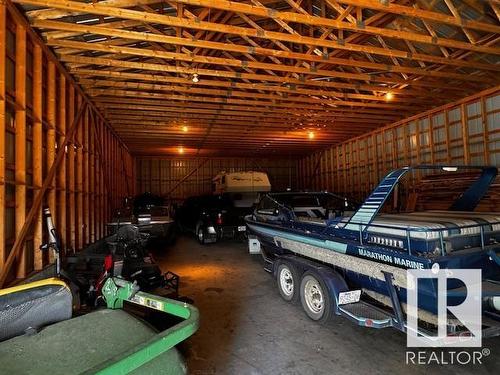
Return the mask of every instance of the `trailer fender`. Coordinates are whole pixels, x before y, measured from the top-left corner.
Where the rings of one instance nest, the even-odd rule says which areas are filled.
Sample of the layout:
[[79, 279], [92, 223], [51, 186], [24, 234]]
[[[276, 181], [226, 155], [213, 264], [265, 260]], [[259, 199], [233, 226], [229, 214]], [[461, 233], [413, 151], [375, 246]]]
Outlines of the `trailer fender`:
[[337, 315], [339, 315], [338, 308], [338, 299], [339, 293], [349, 291], [349, 289], [343, 277], [339, 273], [332, 269], [324, 267], [315, 268], [317, 273], [321, 276], [324, 282], [330, 293], [334, 298], [335, 303], [334, 310]]

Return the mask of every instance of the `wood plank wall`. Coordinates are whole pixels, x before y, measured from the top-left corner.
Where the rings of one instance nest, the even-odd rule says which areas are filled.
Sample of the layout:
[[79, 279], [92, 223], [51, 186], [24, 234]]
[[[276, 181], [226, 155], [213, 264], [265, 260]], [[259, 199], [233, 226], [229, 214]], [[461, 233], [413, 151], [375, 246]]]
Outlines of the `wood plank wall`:
[[190, 196], [212, 192], [212, 179], [221, 171], [229, 172], [251, 170], [268, 172], [273, 191], [284, 190], [288, 187], [296, 188], [297, 172], [297, 159], [291, 159], [214, 158], [184, 158], [180, 157], [166, 158], [138, 157], [136, 170], [137, 180], [136, 190], [138, 193], [147, 191], [176, 200], [182, 200]]
[[298, 170], [299, 187], [303, 189], [324, 190], [341, 193], [363, 201], [369, 193], [391, 169], [407, 165], [428, 164], [473, 164], [477, 165], [490, 164], [500, 166], [500, 87], [495, 87], [459, 101], [445, 105], [387, 126], [367, 134], [313, 154], [299, 161]]
[[[3, 267], [12, 246], [24, 223], [30, 208], [55, 158], [58, 147], [62, 144], [79, 108], [86, 102], [86, 110], [82, 115], [62, 161], [42, 204], [50, 207], [64, 246], [67, 250], [79, 249], [103, 236], [105, 232], [105, 224], [114, 208], [120, 204], [123, 197], [134, 193], [134, 162], [125, 145], [119, 140], [94, 107], [53, 55], [29, 26], [22, 15], [12, 5], [0, 0], [0, 271], [4, 272]], [[25, 241], [21, 255], [12, 268], [7, 281], [26, 277], [31, 271], [43, 269], [51, 260], [48, 254], [42, 254], [38, 247], [47, 239], [40, 209]]]

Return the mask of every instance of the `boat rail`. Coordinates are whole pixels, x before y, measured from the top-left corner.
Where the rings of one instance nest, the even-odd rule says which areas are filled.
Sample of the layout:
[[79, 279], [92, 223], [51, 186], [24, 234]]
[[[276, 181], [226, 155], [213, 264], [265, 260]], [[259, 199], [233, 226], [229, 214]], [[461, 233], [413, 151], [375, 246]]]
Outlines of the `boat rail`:
[[[438, 240], [440, 247], [440, 255], [446, 256], [446, 248], [445, 243], [446, 239], [461, 237], [470, 237], [479, 236], [481, 249], [485, 250], [488, 245], [485, 236], [490, 233], [499, 232], [499, 231], [492, 229], [496, 226], [500, 226], [500, 221], [462, 225], [457, 225], [452, 228], [425, 228], [397, 226], [392, 225], [357, 222], [350, 221], [348, 222], [343, 222], [347, 225], [357, 226], [358, 237], [360, 244], [367, 242], [370, 228], [380, 228], [405, 232], [403, 243], [407, 245], [401, 249], [407, 250], [408, 254], [412, 256], [412, 233], [437, 233], [434, 239]], [[343, 221], [333, 221], [327, 224], [325, 231], [330, 227], [335, 226], [340, 229], [345, 229], [338, 226]], [[466, 234], [461, 233], [466, 229], [472, 229], [477, 228], [479, 229], [478, 233]], [[445, 232], [449, 232], [452, 231], [459, 231], [461, 234], [449, 234], [445, 236]], [[402, 237], [398, 235], [397, 237]]]
[[[479, 223], [464, 225], [457, 225], [452, 227], [436, 228], [424, 228], [405, 226], [399, 226], [384, 224], [377, 224], [372, 222], [350, 221], [341, 221], [334, 219], [325, 221], [326, 226], [322, 234], [326, 234], [327, 230], [332, 227], [338, 229], [352, 232], [357, 230], [358, 234], [357, 239], [362, 245], [368, 242], [368, 238], [370, 234], [370, 228], [380, 228], [388, 230], [404, 231], [404, 236], [397, 235], [398, 238], [402, 238], [403, 243], [403, 247], [394, 247], [401, 251], [405, 250], [410, 256], [412, 253], [412, 233], [437, 233], [432, 239], [436, 240], [439, 244], [439, 254], [443, 256], [447, 255], [446, 244], [446, 240], [461, 237], [467, 237], [472, 238], [479, 235], [480, 247], [484, 251], [490, 244], [486, 236], [491, 233], [498, 232], [500, 237], [500, 231], [492, 229], [496, 226], [500, 227], [500, 221], [490, 221], [483, 223]], [[298, 218], [293, 209], [275, 199], [270, 195], [266, 195], [277, 205], [277, 212], [280, 210], [293, 221], [297, 221]], [[463, 230], [469, 229], [478, 228], [478, 233], [464, 234]], [[499, 258], [493, 250], [493, 258], [500, 266], [500, 256]], [[458, 230], [459, 234], [450, 234], [450, 232]], [[348, 226], [353, 226], [358, 229], [349, 229]], [[339, 224], [345, 224], [341, 228]], [[432, 236], [426, 236], [427, 239]], [[415, 240], [420, 240], [417, 238], [413, 238]], [[463, 249], [455, 249], [455, 251]], [[469, 248], [464, 246], [464, 249]]]

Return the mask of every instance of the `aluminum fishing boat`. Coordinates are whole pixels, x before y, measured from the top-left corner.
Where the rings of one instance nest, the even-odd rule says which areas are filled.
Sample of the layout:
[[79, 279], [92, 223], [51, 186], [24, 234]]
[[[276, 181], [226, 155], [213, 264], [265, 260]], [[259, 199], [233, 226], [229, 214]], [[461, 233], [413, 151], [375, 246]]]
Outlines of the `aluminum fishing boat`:
[[[346, 316], [360, 325], [379, 328], [394, 327], [403, 331], [407, 330], [407, 269], [482, 269], [482, 319], [483, 337], [500, 335], [500, 212], [475, 212], [476, 208], [497, 175], [497, 167], [433, 166], [403, 167], [390, 172], [356, 211], [349, 200], [330, 193], [270, 193], [263, 197], [252, 215], [246, 217], [249, 232], [259, 239], [267, 270], [275, 275], [281, 296], [287, 301], [300, 300], [307, 314], [314, 320], [323, 320], [334, 314]], [[477, 172], [477, 178], [454, 202], [448, 210], [402, 213], [390, 213], [384, 208], [403, 177], [429, 169], [433, 172], [460, 173], [467, 169]], [[431, 328], [437, 325], [438, 288], [431, 278], [418, 284], [418, 318]], [[448, 280], [447, 295], [448, 306], [459, 305], [466, 297], [467, 289], [457, 278]], [[452, 315], [448, 315], [447, 327], [450, 334], [463, 332], [464, 326]]]

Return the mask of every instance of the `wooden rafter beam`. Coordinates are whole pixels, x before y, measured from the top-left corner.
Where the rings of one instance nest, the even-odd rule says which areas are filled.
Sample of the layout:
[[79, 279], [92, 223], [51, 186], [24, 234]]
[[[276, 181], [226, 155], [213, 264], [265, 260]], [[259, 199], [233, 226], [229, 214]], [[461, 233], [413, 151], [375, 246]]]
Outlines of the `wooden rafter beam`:
[[418, 9], [409, 6], [401, 5], [389, 1], [369, 0], [335, 0], [339, 3], [346, 4], [393, 14], [403, 16], [411, 17], [456, 26], [461, 28], [464, 27], [490, 33], [500, 33], [500, 28], [498, 25], [471, 20], [467, 20], [460, 17], [459, 18], [445, 14], [440, 12]]
[[[250, 68], [282, 72], [293, 72], [304, 75], [321, 76], [332, 78], [349, 79], [374, 82], [403, 84], [412, 86], [414, 80], [393, 78], [384, 78], [374, 75], [369, 75], [365, 73], [346, 73], [322, 69], [316, 69], [312, 70], [299, 67], [279, 64], [262, 63], [255, 61], [239, 60], [235, 58], [223, 58], [217, 57], [195, 56], [182, 53], [177, 53], [161, 51], [155, 51], [146, 49], [120, 46], [112, 46], [100, 43], [91, 43], [68, 41], [59, 41], [53, 44], [75, 48], [85, 51], [97, 51], [113, 53], [125, 55], [149, 57], [177, 61], [198, 62], [215, 65], [230, 66], [241, 68]], [[492, 82], [490, 78], [483, 78], [464, 74], [448, 73], [444, 73], [445, 78], [454, 79], [460, 81], [467, 81], [488, 83]], [[445, 88], [444, 84], [438, 83], [429, 83], [425, 81], [418, 81], [415, 85], [432, 87]], [[439, 72], [433, 76], [440, 77]]]
[[[116, 112], [108, 112], [107, 117], [110, 122], [115, 124], [132, 120], [142, 124], [142, 121], [148, 121], [159, 122], [165, 124], [168, 122], [170, 126], [174, 124], [182, 124], [184, 120], [190, 120], [196, 122], [196, 120], [211, 120], [217, 116], [221, 120], [235, 121], [235, 128], [240, 123], [251, 121], [253, 128], [265, 128], [270, 124], [276, 127], [276, 129], [284, 128], [288, 128], [291, 120], [266, 117], [263, 121], [257, 123], [254, 116], [249, 115], [245, 116], [240, 114], [226, 115], [216, 111], [208, 114], [190, 113], [184, 113], [180, 115], [174, 112], [131, 112], [123, 111], [122, 113]], [[366, 129], [374, 125], [383, 123], [381, 120], [363, 123], [359, 123], [357, 119], [343, 119], [339, 118], [335, 121], [331, 120], [330, 121], [319, 118], [314, 120], [315, 125], [326, 125], [335, 123], [336, 126], [347, 126], [353, 129]], [[304, 120], [297, 118], [293, 121], [297, 123]], [[175, 130], [178, 134], [178, 129]]]
[[[369, 108], [356, 108], [312, 105], [296, 106], [287, 106], [283, 108], [276, 106], [270, 107], [266, 104], [262, 105], [254, 103], [241, 104], [219, 103], [205, 103], [187, 102], [181, 99], [181, 95], [175, 100], [168, 102], [168, 106], [172, 105], [182, 107], [215, 109], [237, 111], [271, 111], [275, 113], [284, 113], [292, 115], [307, 117], [313, 117], [317, 114], [329, 114], [333, 115], [340, 114], [356, 114], [356, 115], [369, 118], [370, 114], [379, 117], [383, 117], [391, 119], [403, 116], [398, 112]], [[92, 99], [97, 105], [102, 107], [111, 103], [127, 105], [128, 104], [137, 104], [162, 108], [167, 106], [165, 103], [154, 98], [140, 98], [101, 96], [97, 96]]]
[[[298, 89], [292, 91], [288, 88], [280, 86], [274, 86], [268, 87], [262, 84], [237, 83], [225, 85], [217, 85], [217, 83], [226, 83], [222, 81], [213, 81], [203, 80], [194, 85], [187, 79], [172, 77], [174, 78], [166, 77], [162, 80], [163, 84], [157, 84], [123, 81], [101, 80], [95, 79], [91, 80], [87, 79], [81, 79], [78, 83], [87, 88], [110, 87], [157, 91], [173, 91], [194, 93], [228, 97], [238, 97], [261, 98], [281, 100], [302, 101], [312, 97], [312, 101], [327, 102], [323, 100], [314, 100], [314, 98], [324, 96], [332, 98], [367, 100], [384, 103], [388, 101], [382, 96], [344, 93], [337, 91]], [[226, 87], [228, 90], [202, 88], [202, 86], [218, 86]], [[393, 103], [403, 102], [407, 98], [397, 98], [398, 100], [390, 101]], [[262, 93], [262, 91], [270, 91], [280, 93], [277, 95]], [[181, 85], [167, 85], [164, 83], [181, 83]], [[259, 90], [259, 92], [247, 91], [248, 90]]]
[[[223, 10], [243, 13], [248, 15], [252, 15], [285, 21], [301, 23], [312, 26], [322, 26], [331, 27], [338, 29], [383, 36], [391, 38], [406, 40], [428, 44], [439, 45], [446, 47], [462, 49], [485, 53], [500, 54], [500, 48], [485, 48], [471, 44], [444, 38], [432, 38], [426, 35], [412, 32], [401, 31], [358, 24], [352, 24], [347, 22], [339, 21], [317, 16], [280, 11], [271, 8], [263, 7], [257, 7], [247, 4], [224, 0], [171, 0], [175, 2], [192, 5], [196, 5]], [[491, 24], [480, 24], [489, 29], [488, 32], [500, 33], [500, 26]], [[359, 10], [362, 4], [357, 4]], [[462, 20], [466, 24], [466, 20]]]
[[[92, 88], [86, 92], [92, 97], [101, 96], [108, 96], [131, 97], [143, 98], [176, 100], [215, 103], [223, 103], [249, 105], [274, 106], [288, 108], [292, 108], [298, 104], [284, 100], [271, 100], [269, 101], [259, 100], [237, 99], [229, 97], [217, 97], [199, 96], [183, 94], [179, 95], [163, 93], [157, 93], [131, 90], [109, 89], [104, 89]], [[394, 105], [375, 103], [367, 103], [340, 101], [318, 101], [308, 100], [304, 98], [301, 102], [303, 108], [308, 108], [313, 109], [323, 105], [342, 106], [381, 109], [397, 109], [410, 112], [419, 110], [419, 106], [413, 105], [402, 105], [394, 104]]]
[[[186, 67], [179, 67], [170, 65], [130, 61], [126, 61], [115, 59], [90, 57], [76, 56], [69, 55], [67, 56], [61, 56], [60, 60], [67, 63], [71, 63], [93, 65], [100, 65], [108, 67], [113, 67], [135, 69], [150, 71], [192, 74], [196, 74], [204, 76], [232, 78], [233, 79], [245, 79], [269, 82], [278, 82], [286, 84], [298, 85], [307, 84], [313, 79], [299, 79], [276, 76], [266, 74], [244, 73], [230, 71], [210, 69], [202, 69]], [[424, 87], [428, 87], [443, 88], [442, 84], [420, 81], [415, 81], [412, 85]], [[368, 85], [372, 91], [391, 91], [383, 88], [382, 86]], [[394, 83], [409, 84], [411, 83], [400, 79], [384, 80]], [[455, 86], [448, 85], [445, 89], [458, 91], [463, 90]], [[365, 74], [367, 82], [372, 80], [370, 75]], [[336, 83], [331, 82], [334, 88]], [[70, 70], [73, 68], [69, 65]]]
[[[85, 12], [117, 17], [127, 19], [132, 19], [173, 26], [211, 31], [215, 31], [237, 35], [269, 39], [309, 45], [315, 45], [329, 48], [378, 54], [384, 56], [393, 56], [413, 60], [417, 60], [454, 65], [454, 63], [442, 58], [420, 53], [416, 55], [410, 54], [408, 52], [394, 49], [388, 51], [383, 48], [348, 43], [340, 44], [333, 41], [321, 40], [311, 37], [293, 35], [286, 33], [267, 31], [261, 31], [244, 27], [216, 24], [204, 21], [194, 22], [176, 17], [172, 17], [161, 14], [109, 7], [97, 4], [87, 4], [70, 1], [38, 0], [12, 0], [17, 2]], [[451, 44], [440, 40], [436, 40], [427, 35], [418, 34], [417, 41], [456, 48], [471, 48], [477, 52], [500, 54], [500, 48], [477, 46], [472, 46], [468, 43], [452, 41]], [[243, 6], [242, 13], [256, 14], [267, 17], [271, 14], [275, 16], [281, 12], [276, 12], [267, 8], [252, 7], [245, 4], [218, 1], [211, 5], [225, 4], [219, 8], [230, 7], [226, 10], [233, 11]], [[311, 24], [343, 28], [339, 25], [335, 26], [330, 23], [339, 21], [310, 16], [289, 13], [288, 21], [299, 22], [298, 17], [303, 21], [309, 20]], [[403, 37], [404, 32], [386, 29], [381, 29], [376, 32], [369, 26], [362, 28], [356, 26], [353, 31], [366, 33], [371, 30], [375, 36], [379, 34], [389, 37], [393, 36], [398, 38], [412, 40], [416, 38]], [[352, 30], [353, 25], [345, 23]]]
[[[204, 119], [197, 122], [192, 127], [190, 134], [186, 135], [181, 133], [176, 129], [171, 126], [165, 126], [165, 120], [153, 121], [155, 120], [148, 121], [140, 119], [121, 119], [116, 122], [117, 132], [120, 134], [126, 131], [135, 131], [140, 132], [149, 131], [153, 133], [152, 136], [156, 134], [171, 134], [173, 138], [186, 139], [191, 138], [195, 140], [206, 130], [207, 124], [212, 123], [216, 126], [220, 126], [221, 136], [230, 136], [236, 139], [241, 138], [242, 130], [251, 130], [248, 134], [252, 134], [250, 142], [258, 138], [258, 133], [262, 133], [262, 138], [268, 137], [269, 131], [269, 126], [273, 123], [264, 123], [260, 126], [254, 126], [254, 122], [249, 120], [245, 122], [241, 120], [236, 123], [232, 120], [227, 120], [223, 118], [213, 121], [211, 119]], [[324, 127], [320, 128], [323, 134], [335, 134], [350, 135], [373, 129], [377, 124], [373, 124], [371, 127], [361, 128], [353, 128], [339, 122], [330, 128]], [[273, 132], [286, 132], [290, 131], [290, 127], [284, 127], [280, 129], [279, 127], [273, 127]], [[236, 124], [229, 129], [228, 124]], [[302, 134], [299, 138], [303, 140]], [[308, 127], [315, 127], [314, 124]], [[273, 140], [279, 140], [273, 137]]]
[[[33, 10], [26, 13], [27, 16], [31, 18], [32, 17], [40, 19], [54, 19], [66, 17], [71, 16], [76, 16], [84, 14], [86, 12], [70, 11], [65, 11], [57, 9], [42, 9], [38, 10]], [[151, 4], [158, 3], [158, 0], [102, 0], [99, 4], [119, 8], [124, 8], [142, 5], [146, 5]]]
[[[454, 5], [452, 0], [444, 0], [445, 3], [453, 15], [458, 21], [462, 21], [462, 19], [460, 14], [458, 10]], [[472, 44], [476, 44], [475, 38], [471, 32], [465, 27], [462, 26], [461, 29], [466, 36]]]
[[97, 106], [107, 113], [115, 108], [118, 108], [148, 111], [172, 111], [172, 107], [177, 112], [197, 112], [202, 110], [213, 111], [223, 114], [225, 113], [232, 114], [236, 113], [249, 114], [257, 117], [261, 114], [266, 117], [268, 116], [272, 117], [277, 116], [281, 118], [308, 119], [313, 119], [317, 117], [324, 119], [332, 119], [348, 117], [355, 119], [360, 122], [374, 120], [381, 120], [389, 122], [402, 116], [396, 112], [382, 111], [363, 108], [351, 108], [339, 107], [337, 108], [328, 106], [324, 108], [320, 107], [309, 111], [306, 109], [287, 109], [273, 108], [245, 105], [233, 105], [224, 103], [220, 104], [204, 103], [188, 103], [180, 101], [172, 101], [167, 104], [161, 102], [153, 99], [145, 99], [137, 98], [136, 100], [129, 98], [103, 97], [96, 97], [95, 99]]
[[[385, 78], [374, 75], [362, 73], [345, 73], [340, 71], [336, 71], [323, 69], [309, 69], [301, 67], [279, 64], [263, 63], [256, 61], [241, 60], [234, 58], [227, 58], [203, 56], [198, 56], [190, 54], [151, 50], [149, 49], [110, 45], [102, 43], [91, 43], [59, 40], [54, 42], [48, 41], [49, 45], [55, 45], [89, 51], [96, 51], [107, 52], [113, 54], [117, 54], [157, 58], [174, 61], [183, 61], [226, 66], [230, 66], [238, 68], [249, 68], [301, 74], [303, 75], [322, 76], [333, 78], [347, 79], [387, 83], [412, 84], [412, 81], [403, 80], [395, 78]], [[489, 83], [492, 81], [488, 78], [472, 77], [469, 75], [451, 73], [449, 78], [457, 79], [457, 80]], [[430, 84], [431, 87], [442, 87], [442, 85]], [[425, 85], [425, 82], [419, 81], [416, 85]]]
[[[302, 60], [319, 63], [350, 66], [399, 73], [409, 73], [440, 77], [445, 77], [444, 75], [436, 74], [431, 71], [423, 71], [415, 68], [377, 63], [341, 58], [336, 58], [326, 55], [319, 56], [309, 53], [302, 53], [251, 46], [247, 46], [235, 44], [209, 41], [192, 37], [187, 38], [175, 37], [163, 34], [162, 35], [126, 30], [122, 30], [118, 28], [103, 27], [102, 25], [80, 25], [55, 21], [40, 21], [34, 20], [31, 25], [44, 29], [51, 29], [64, 30], [73, 34], [80, 34], [89, 33], [137, 41], [156, 42], [161, 43], [219, 50], [231, 52], [245, 53], [272, 57]], [[45, 34], [49, 45], [60, 46], [66, 41], [57, 40], [67, 35], [64, 32], [58, 35], [50, 33]], [[474, 69], [483, 69], [495, 71], [500, 71], [500, 66], [492, 64], [484, 64], [478, 63], [474, 65]], [[112, 41], [114, 45], [124, 43], [116, 39]], [[454, 78], [451, 76], [445, 78]]]

